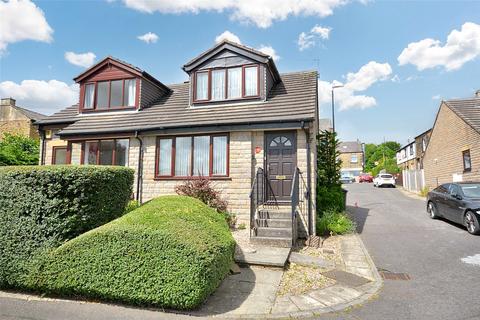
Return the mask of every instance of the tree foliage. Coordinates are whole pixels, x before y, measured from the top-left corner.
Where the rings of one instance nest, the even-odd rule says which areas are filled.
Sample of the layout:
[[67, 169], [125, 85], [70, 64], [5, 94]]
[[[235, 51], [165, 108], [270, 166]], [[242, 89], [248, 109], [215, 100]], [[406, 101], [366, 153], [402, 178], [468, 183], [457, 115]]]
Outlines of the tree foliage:
[[374, 175], [378, 174], [381, 170], [385, 169], [389, 173], [398, 173], [399, 169], [396, 164], [396, 153], [400, 146], [399, 142], [392, 141], [388, 141], [378, 145], [374, 144], [366, 144], [365, 149], [365, 171], [370, 172]]
[[39, 158], [39, 141], [20, 134], [15, 134], [5, 133], [1, 142], [0, 140], [0, 166], [17, 165], [34, 165], [38, 164]]
[[341, 185], [339, 181], [340, 177], [341, 161], [339, 157], [338, 145], [339, 143], [335, 132], [323, 131], [317, 135], [317, 145], [318, 143], [317, 152], [317, 187], [328, 187]]

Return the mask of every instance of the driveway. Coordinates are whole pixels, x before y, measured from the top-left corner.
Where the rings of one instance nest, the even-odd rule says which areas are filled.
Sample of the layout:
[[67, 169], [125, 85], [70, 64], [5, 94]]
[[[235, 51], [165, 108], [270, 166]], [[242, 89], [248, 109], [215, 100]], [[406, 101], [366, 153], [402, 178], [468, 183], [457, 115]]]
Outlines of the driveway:
[[377, 299], [362, 306], [340, 314], [325, 316], [320, 319], [363, 319], [367, 320], [384, 319], [430, 319], [441, 320], [480, 319], [480, 265], [465, 263], [460, 259], [480, 254], [480, 236], [471, 236], [463, 227], [449, 223], [443, 220], [431, 220], [426, 216], [424, 201], [405, 196], [400, 190], [387, 188], [378, 189], [369, 184], [353, 184], [345, 186], [348, 190], [348, 204], [355, 214], [358, 225], [358, 231], [377, 267], [388, 271], [408, 274], [412, 280], [384, 280], [384, 286]]

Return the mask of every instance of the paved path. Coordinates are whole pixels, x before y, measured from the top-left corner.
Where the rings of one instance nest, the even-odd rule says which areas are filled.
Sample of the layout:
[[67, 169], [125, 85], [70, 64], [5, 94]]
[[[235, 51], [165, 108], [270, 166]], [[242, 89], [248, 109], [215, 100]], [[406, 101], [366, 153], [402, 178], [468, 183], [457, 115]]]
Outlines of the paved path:
[[348, 184], [348, 203], [353, 206], [356, 202], [358, 207], [355, 211], [360, 235], [377, 267], [391, 271], [408, 273], [412, 279], [408, 281], [396, 280], [384, 280], [384, 287], [379, 294], [379, 298], [347, 312], [318, 317], [319, 319], [388, 320], [400, 319], [404, 320], [415, 319], [455, 320], [480, 319], [480, 265], [466, 264], [460, 259], [480, 254], [480, 236], [471, 236], [462, 227], [440, 220], [430, 220], [426, 215], [424, 201], [408, 197], [396, 189], [376, 189], [370, 184]]

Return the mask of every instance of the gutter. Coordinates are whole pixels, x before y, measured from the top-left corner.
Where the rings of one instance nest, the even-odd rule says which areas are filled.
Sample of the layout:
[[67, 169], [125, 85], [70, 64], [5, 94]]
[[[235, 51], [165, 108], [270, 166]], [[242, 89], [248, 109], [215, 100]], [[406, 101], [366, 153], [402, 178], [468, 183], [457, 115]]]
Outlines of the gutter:
[[309, 198], [308, 205], [308, 235], [314, 235], [313, 228], [312, 205], [311, 188], [311, 160], [310, 137], [310, 132], [308, 128], [305, 128], [305, 124], [303, 120], [302, 122], [302, 130], [304, 130], [306, 136], [306, 140], [307, 144], [306, 143], [307, 155], [307, 193]]
[[141, 194], [142, 190], [141, 186], [143, 182], [143, 165], [142, 161], [143, 161], [142, 157], [143, 145], [143, 140], [139, 137], [138, 132], [139, 131], [135, 131], [135, 137], [139, 142], [139, 152], [138, 156], [137, 173], [137, 180], [136, 197], [136, 201], [140, 204], [142, 204], [142, 199]]

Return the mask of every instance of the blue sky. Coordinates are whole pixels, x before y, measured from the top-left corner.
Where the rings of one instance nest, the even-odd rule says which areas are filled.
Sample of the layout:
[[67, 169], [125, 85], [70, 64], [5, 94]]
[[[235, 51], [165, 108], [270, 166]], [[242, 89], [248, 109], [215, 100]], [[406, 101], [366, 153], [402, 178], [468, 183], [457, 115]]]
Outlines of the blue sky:
[[[441, 99], [469, 97], [480, 87], [480, 1], [371, 1], [319, 0], [313, 7], [300, 1], [285, 1], [283, 7], [270, 0], [243, 1], [254, 5], [237, 7], [231, 0], [218, 0], [207, 6], [196, 0], [186, 1], [188, 6], [178, 8], [175, 2], [135, 0], [123, 1], [44, 1], [7, 3], [0, 0], [0, 96], [14, 96], [20, 105], [48, 114], [70, 104], [77, 95], [72, 78], [85, 70], [84, 66], [74, 65], [65, 58], [66, 51], [90, 56], [79, 56], [76, 63], [86, 65], [110, 55], [120, 58], [145, 70], [167, 85], [188, 79], [180, 66], [215, 43], [215, 38], [227, 30], [238, 37], [243, 44], [256, 48], [271, 47], [277, 56], [276, 65], [281, 72], [317, 69], [320, 74], [321, 117], [330, 117], [329, 88], [334, 80], [344, 83], [346, 88], [339, 89], [335, 124], [342, 140], [359, 139], [366, 142], [380, 142], [384, 138], [404, 143], [431, 126]], [[157, 42], [146, 43], [137, 38], [149, 32], [158, 36]], [[302, 32], [307, 44], [302, 50], [298, 40]], [[32, 23], [21, 23], [22, 19]]]

